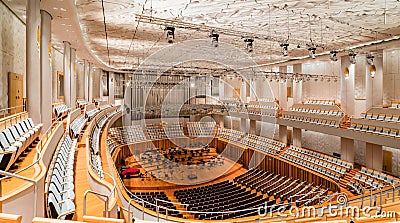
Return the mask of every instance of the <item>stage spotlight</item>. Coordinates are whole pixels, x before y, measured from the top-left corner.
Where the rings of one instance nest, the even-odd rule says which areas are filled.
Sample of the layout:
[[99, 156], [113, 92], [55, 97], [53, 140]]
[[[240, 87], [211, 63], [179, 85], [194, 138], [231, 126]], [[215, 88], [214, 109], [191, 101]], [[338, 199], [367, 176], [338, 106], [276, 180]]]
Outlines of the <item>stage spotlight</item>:
[[166, 27], [165, 29], [167, 33], [167, 39], [168, 43], [173, 43], [174, 38], [174, 34], [175, 28], [173, 27]]
[[376, 68], [374, 64], [370, 65], [370, 74], [371, 78], [374, 78], [376, 73]]
[[282, 52], [283, 56], [288, 56], [288, 48], [289, 44], [287, 43], [283, 43], [279, 45], [282, 47]]
[[369, 65], [373, 65], [374, 63], [374, 56], [372, 55], [367, 55], [366, 60], [367, 58], [367, 62]]
[[210, 35], [212, 42], [212, 44], [214, 47], [218, 47], [218, 42], [219, 34], [214, 30], [212, 30]]
[[252, 52], [253, 50], [253, 45], [254, 39], [250, 38], [245, 38], [247, 39], [244, 39], [245, 44], [246, 42], [246, 47], [248, 51], [248, 52]]
[[331, 51], [330, 54], [330, 60], [333, 61], [337, 61], [338, 60], [337, 57], [337, 51]]
[[309, 56], [313, 59], [315, 59], [316, 48], [315, 47], [311, 47], [307, 50], [309, 50]]
[[351, 64], [356, 64], [356, 56], [357, 54], [352, 51], [350, 51], [349, 54], [349, 59]]

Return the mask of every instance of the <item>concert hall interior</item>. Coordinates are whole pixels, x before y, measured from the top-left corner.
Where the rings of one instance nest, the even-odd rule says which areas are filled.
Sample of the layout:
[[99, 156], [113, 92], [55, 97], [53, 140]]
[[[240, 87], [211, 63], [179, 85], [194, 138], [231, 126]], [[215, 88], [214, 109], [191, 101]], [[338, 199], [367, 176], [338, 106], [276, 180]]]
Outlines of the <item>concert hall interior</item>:
[[376, 223], [400, 221], [400, 0], [239, 0], [0, 0], [0, 223], [80, 223], [224, 222], [235, 223], [272, 222]]

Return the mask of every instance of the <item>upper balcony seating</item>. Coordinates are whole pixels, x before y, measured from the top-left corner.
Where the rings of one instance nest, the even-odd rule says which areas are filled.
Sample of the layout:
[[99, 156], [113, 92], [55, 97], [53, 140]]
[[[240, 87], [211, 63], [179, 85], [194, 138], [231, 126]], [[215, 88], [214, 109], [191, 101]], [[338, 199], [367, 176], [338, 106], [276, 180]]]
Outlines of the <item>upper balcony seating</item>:
[[260, 99], [257, 101], [250, 101], [247, 105], [247, 111], [249, 114], [253, 114], [272, 117], [277, 117], [280, 109], [279, 105], [277, 100], [273, 99]]
[[282, 118], [287, 120], [305, 122], [314, 124], [323, 125], [339, 128], [342, 122], [345, 115], [339, 106], [334, 104], [333, 102], [326, 102], [324, 101], [319, 103], [319, 102], [312, 103], [296, 104], [291, 107], [288, 111], [282, 111]]
[[244, 137], [242, 141], [241, 141], [243, 145], [245, 145], [257, 150], [261, 151], [274, 155], [278, 154], [286, 145], [285, 143], [281, 142], [275, 140], [260, 136], [248, 134]]
[[194, 137], [212, 137], [215, 135], [216, 127], [216, 123], [214, 122], [187, 122], [187, 127], [189, 136]]
[[229, 140], [229, 141], [238, 142], [244, 137], [245, 137], [246, 133], [239, 131], [231, 129], [221, 128], [218, 131], [217, 136], [221, 138]]
[[383, 173], [379, 171], [374, 170], [364, 167], [362, 167], [360, 171], [353, 178], [349, 183], [348, 185], [348, 189], [354, 193], [357, 194], [362, 194], [362, 191], [371, 189], [376, 190], [380, 188], [383, 188], [384, 186], [395, 185], [399, 184], [400, 180], [400, 179], [394, 177]]
[[65, 118], [68, 114], [68, 113], [71, 109], [69, 108], [65, 105], [60, 105], [56, 107], [54, 107], [54, 114], [56, 118], [57, 119], [61, 119]]
[[390, 107], [390, 108], [399, 109], [400, 107], [400, 102], [392, 102], [391, 106]]
[[88, 119], [85, 119], [84, 115], [80, 115], [73, 121], [70, 128], [71, 136], [74, 138], [78, 138], [81, 134], [82, 131], [86, 124], [87, 120]]
[[85, 118], [89, 119], [87, 120], [89, 121], [94, 117], [96, 116], [99, 111], [100, 110], [96, 108], [94, 104], [88, 104], [90, 105], [86, 105], [85, 112]]
[[144, 200], [145, 204], [145, 208], [147, 208], [156, 212], [156, 204], [165, 208], [163, 208], [159, 208], [159, 213], [162, 214], [166, 215], [166, 208], [170, 209], [172, 209], [173, 210], [168, 210], [168, 216], [176, 217], [181, 218], [184, 216], [176, 210], [176, 208], [171, 202], [167, 196], [164, 192], [130, 192], [130, 197], [134, 199], [139, 203], [141, 204], [141, 200]]
[[324, 105], [331, 105], [331, 106], [335, 105], [335, 100], [308, 100], [303, 103], [305, 104], [309, 104]]
[[52, 160], [46, 181], [49, 183], [45, 184], [48, 186], [47, 191], [47, 213], [49, 217], [63, 220], [66, 219], [72, 219], [75, 209], [74, 198], [75, 200], [74, 187], [74, 170], [75, 154], [77, 143], [77, 139], [73, 140], [67, 135], [61, 139]]
[[34, 125], [32, 118], [27, 118], [3, 130], [0, 134], [0, 170], [8, 170], [25, 150], [27, 148], [38, 138], [43, 125], [42, 124]]
[[315, 152], [307, 149], [291, 146], [281, 157], [294, 163], [310, 169], [318, 173], [329, 177], [337, 181], [340, 180], [349, 169], [353, 168], [352, 164], [342, 160]]
[[357, 131], [362, 132], [368, 133], [376, 135], [380, 135], [389, 137], [400, 138], [400, 109], [394, 108], [372, 108], [366, 112], [362, 113], [359, 119], [357, 118], [351, 118], [351, 124], [349, 130]]
[[231, 213], [221, 214], [215, 214], [211, 213], [207, 214], [195, 214], [195, 217], [201, 220], [219, 220], [257, 215], [257, 210], [244, 210], [247, 209], [256, 208], [262, 206], [267, 202], [268, 206], [275, 204], [275, 200], [270, 201], [262, 196], [240, 187], [240, 186], [229, 181], [225, 181], [220, 183], [188, 189], [175, 191], [174, 194], [180, 202], [187, 205], [187, 209], [192, 211], [211, 212], [236, 211]]
[[241, 111], [241, 107], [243, 107], [243, 105], [239, 98], [226, 98], [222, 100], [223, 104], [223, 105], [228, 111], [229, 112], [239, 112]]
[[122, 127], [110, 128], [109, 133], [110, 131], [110, 136], [116, 140], [119, 144], [130, 144], [143, 141], [146, 141], [147, 139], [141, 126], [139, 125], [135, 125], [133, 126], [126, 126]]

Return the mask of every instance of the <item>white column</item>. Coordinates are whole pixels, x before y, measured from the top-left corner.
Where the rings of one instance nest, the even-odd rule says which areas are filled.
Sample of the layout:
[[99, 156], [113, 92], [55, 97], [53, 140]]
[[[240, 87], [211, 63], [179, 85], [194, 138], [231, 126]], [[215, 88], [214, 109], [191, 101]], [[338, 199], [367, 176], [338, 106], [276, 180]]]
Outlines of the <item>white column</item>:
[[[351, 64], [348, 56], [343, 56], [341, 59], [341, 71], [340, 75], [341, 81], [341, 107], [347, 115], [351, 116], [355, 116], [355, 94], [354, 90], [355, 90], [354, 86], [355, 80], [354, 73], [355, 75], [355, 68], [354, 64]], [[347, 67], [349, 71], [349, 75], [347, 80], [344, 75], [344, 71], [346, 67]]]
[[249, 133], [252, 134], [256, 135], [256, 120], [250, 120], [250, 129]]
[[86, 60], [84, 60], [84, 99], [87, 101], [89, 101], [89, 77], [90, 67], [90, 63]]
[[245, 118], [241, 118], [240, 121], [240, 131], [247, 133], [249, 133], [249, 129], [247, 125], [247, 120], [249, 119]]
[[70, 107], [75, 109], [76, 105], [77, 85], [76, 63], [76, 50], [73, 48], [71, 48], [70, 51], [70, 85], [71, 89], [70, 94]]
[[108, 101], [109, 104], [113, 104], [115, 103], [114, 94], [115, 78], [114, 72], [109, 72], [109, 90], [108, 88], [109, 92]]
[[[285, 110], [287, 109], [287, 83], [285, 80], [284, 82], [280, 81], [279, 84], [279, 99], [280, 105], [284, 111]], [[283, 66], [279, 67], [279, 72], [284, 73], [288, 72], [287, 71], [287, 67], [286, 66]]]
[[367, 167], [375, 170], [382, 171], [383, 163], [383, 152], [382, 145], [378, 145], [369, 143], [366, 143], [366, 165]]
[[219, 99], [222, 100], [225, 98], [225, 91], [224, 89], [225, 85], [224, 81], [222, 77], [220, 77], [219, 80]]
[[287, 143], [287, 126], [279, 125], [279, 140], [282, 142]]
[[[296, 104], [301, 103], [302, 101], [302, 81], [297, 82], [293, 80], [293, 90], [292, 88], [293, 96], [293, 103]], [[293, 65], [293, 73], [301, 74], [302, 72], [302, 64], [297, 64]]]
[[301, 147], [302, 143], [301, 144], [302, 140], [302, 129], [296, 128], [293, 127], [293, 145], [296, 146]]
[[64, 48], [63, 63], [64, 83], [64, 101], [67, 106], [67, 107], [71, 107], [71, 77], [70, 66], [71, 68], [70, 61], [70, 52], [71, 52], [70, 48], [70, 43], [65, 41], [64, 42]]
[[30, 116], [36, 124], [41, 121], [41, 107], [40, 96], [41, 92], [40, 73], [40, 38], [37, 36], [40, 36], [40, 21], [41, 17], [40, 12], [40, 0], [31, 0], [27, 1], [26, 16], [27, 16], [26, 21], [26, 70], [27, 110]]
[[342, 159], [349, 162], [354, 163], [354, 141], [353, 139], [341, 138], [341, 159]]
[[51, 125], [52, 117], [52, 76], [51, 59], [50, 54], [52, 53], [51, 42], [51, 24], [52, 16], [47, 12], [41, 9], [41, 34], [40, 49], [41, 47], [40, 55], [41, 87], [40, 89], [41, 93], [40, 99], [41, 121], [43, 124], [42, 132], [46, 131]]
[[[372, 107], [376, 107], [384, 105], [383, 104], [383, 58], [384, 57], [379, 54], [374, 58], [374, 64], [376, 68], [375, 76], [372, 78], [370, 74], [370, 65], [366, 64], [367, 68], [366, 69], [366, 108], [368, 109]], [[379, 52], [382, 53], [382, 51]]]

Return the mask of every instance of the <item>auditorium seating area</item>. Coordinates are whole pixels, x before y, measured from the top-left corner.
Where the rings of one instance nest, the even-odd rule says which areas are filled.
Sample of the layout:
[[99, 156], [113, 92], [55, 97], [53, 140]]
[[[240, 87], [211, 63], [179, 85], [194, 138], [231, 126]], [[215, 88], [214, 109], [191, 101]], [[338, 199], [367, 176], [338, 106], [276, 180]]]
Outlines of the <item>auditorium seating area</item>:
[[292, 106], [289, 110], [282, 112], [282, 118], [287, 120], [296, 121], [328, 126], [332, 127], [339, 128], [344, 120], [345, 114], [339, 106], [334, 104], [334, 101], [308, 101], [303, 104], [296, 104]]
[[212, 137], [215, 135], [216, 131], [216, 123], [214, 122], [187, 122], [188, 135], [192, 137]]
[[34, 125], [32, 118], [27, 118], [16, 123], [6, 128], [0, 132], [0, 151], [1, 155], [0, 160], [0, 170], [6, 171], [19, 159], [20, 155], [38, 139], [40, 135], [42, 128], [43, 124]]
[[400, 109], [400, 102], [392, 102], [390, 108], [399, 109]]
[[133, 143], [147, 140], [146, 135], [145, 137], [144, 131], [142, 127], [138, 125], [134, 125], [132, 126], [128, 126], [112, 128], [109, 131], [111, 138], [115, 139], [119, 144], [131, 144]]
[[379, 171], [377, 171], [364, 167], [361, 168], [361, 169], [353, 178], [348, 184], [349, 190], [356, 194], [361, 194], [363, 190], [369, 190], [372, 188], [373, 190], [377, 190], [386, 186], [395, 185], [399, 183], [399, 179], [393, 177], [389, 175], [387, 175]]
[[359, 118], [351, 118], [351, 124], [349, 128], [350, 130], [362, 132], [396, 138], [400, 138], [400, 110], [396, 108], [372, 108], [366, 112], [362, 113]]
[[294, 163], [307, 168], [318, 173], [329, 177], [336, 180], [340, 180], [346, 172], [353, 168], [352, 164], [330, 156], [322, 154], [307, 149], [291, 146], [290, 147], [281, 157]]
[[243, 106], [239, 99], [240, 98], [233, 97], [235, 98], [226, 98], [223, 100], [222, 101], [223, 105], [228, 112], [239, 112], [241, 111], [241, 107]]
[[160, 206], [159, 213], [162, 214], [166, 215], [167, 214], [166, 207], [168, 210], [168, 216], [183, 218], [183, 215], [177, 211], [175, 206], [173, 205], [164, 192], [130, 192], [130, 197], [134, 199], [139, 203], [143, 203], [140, 201], [144, 200], [145, 204], [145, 207], [155, 212], [157, 211], [156, 208], [156, 204]]
[[83, 130], [86, 124], [87, 120], [84, 115], [80, 115], [71, 123], [70, 130], [70, 134], [72, 138], [78, 138], [82, 134], [82, 130]]
[[249, 134], [245, 136], [241, 142], [244, 145], [248, 146], [257, 150], [262, 151], [268, 153], [272, 155], [276, 155], [280, 153], [280, 152], [286, 145], [286, 144], [275, 140], [260, 136]]
[[77, 139], [72, 140], [67, 133], [59, 142], [48, 171], [46, 183], [47, 213], [49, 217], [63, 220], [66, 219], [71, 219], [75, 211], [75, 206], [74, 201], [75, 197], [74, 186], [74, 172], [75, 154], [77, 143]]
[[64, 103], [63, 105], [59, 105], [55, 107], [54, 108], [54, 115], [56, 119], [61, 119], [65, 118], [68, 114], [69, 110], [70, 112], [70, 108], [68, 108]]
[[167, 124], [159, 125], [151, 124], [146, 126], [146, 129], [147, 133], [151, 139], [155, 139], [170, 138], [182, 137], [184, 136], [183, 129], [182, 125], [179, 123], [173, 123], [171, 124]]
[[95, 115], [96, 117], [96, 115], [99, 111], [95, 106], [95, 104], [89, 104], [85, 106], [85, 118], [89, 119], [87, 120], [90, 121]]
[[[201, 220], [222, 220], [230, 218], [237, 218], [255, 215], [257, 215], [258, 207], [263, 206], [266, 201], [269, 205], [273, 205], [275, 201], [269, 201], [261, 195], [258, 195], [249, 191], [230, 181], [223, 181], [223, 182], [215, 184], [183, 190], [174, 191], [174, 194], [181, 203], [187, 205], [187, 210], [205, 212], [224, 212], [229, 211], [232, 213], [218, 214], [220, 213], [195, 214], [195, 217]], [[245, 210], [250, 209], [252, 210]]]
[[251, 114], [266, 116], [273, 117], [277, 117], [279, 113], [280, 109], [278, 102], [274, 99], [260, 99], [257, 101], [250, 101], [247, 105], [247, 111], [250, 115]]
[[87, 104], [87, 102], [83, 99], [77, 99], [76, 104], [78, 108], [84, 109], [84, 108]]
[[287, 203], [294, 203], [298, 207], [303, 206], [315, 205], [323, 202], [325, 197], [328, 193], [328, 189], [324, 189], [319, 185], [315, 185], [304, 182], [284, 176], [278, 174], [272, 173], [254, 168], [241, 175], [233, 179], [233, 181], [241, 185], [266, 195], [269, 197], [273, 196], [273, 201], [279, 199], [279, 202], [273, 202], [276, 203], [280, 203], [281, 205]]
[[231, 129], [223, 128], [219, 128], [217, 135], [217, 137], [218, 137], [234, 142], [239, 142], [246, 134], [246, 133], [239, 131]]

